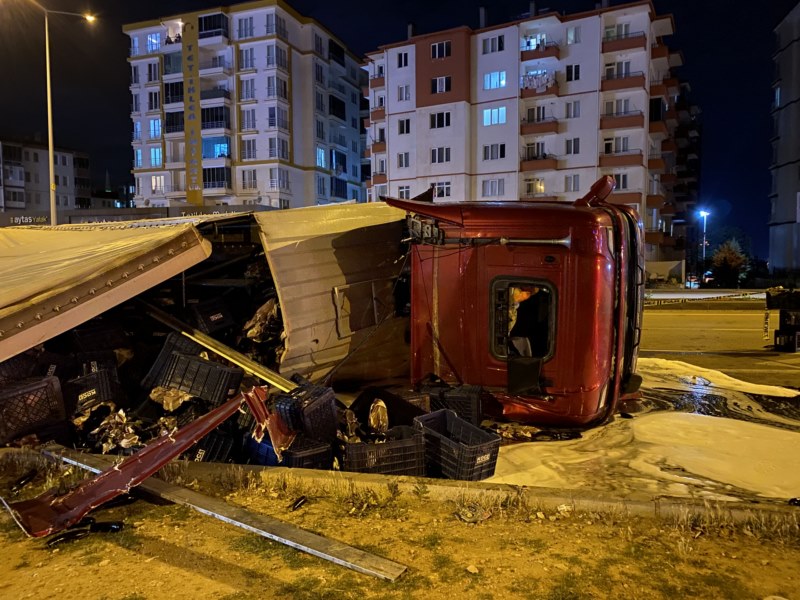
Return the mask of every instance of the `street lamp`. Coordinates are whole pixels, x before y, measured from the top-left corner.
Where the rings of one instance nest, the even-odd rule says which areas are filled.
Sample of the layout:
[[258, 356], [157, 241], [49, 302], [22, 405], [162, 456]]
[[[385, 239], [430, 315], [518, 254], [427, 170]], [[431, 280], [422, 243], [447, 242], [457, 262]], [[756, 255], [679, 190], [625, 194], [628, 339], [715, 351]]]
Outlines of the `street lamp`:
[[37, 6], [44, 14], [46, 58], [46, 79], [47, 101], [48, 127], [49, 184], [50, 216], [50, 225], [57, 225], [56, 185], [55, 184], [55, 163], [54, 154], [51, 85], [50, 53], [49, 34], [49, 24], [48, 19], [50, 14], [56, 14], [80, 17], [90, 23], [95, 21], [96, 17], [90, 14], [85, 14], [47, 9], [35, 0], [28, 0], [33, 4]]
[[706, 238], [707, 218], [710, 214], [710, 212], [704, 210], [699, 212], [699, 214], [703, 219], [703, 236], [702, 251], [703, 269], [705, 272], [706, 250]]

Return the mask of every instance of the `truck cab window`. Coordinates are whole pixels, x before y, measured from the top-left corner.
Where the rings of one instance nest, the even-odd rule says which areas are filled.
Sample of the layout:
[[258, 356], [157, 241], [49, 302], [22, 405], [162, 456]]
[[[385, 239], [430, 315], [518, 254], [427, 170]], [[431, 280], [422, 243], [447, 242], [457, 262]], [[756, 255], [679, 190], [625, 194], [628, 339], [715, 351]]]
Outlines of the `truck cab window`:
[[530, 357], [543, 359], [552, 353], [554, 313], [554, 295], [551, 287], [547, 282], [531, 280], [514, 280], [500, 279], [493, 282], [492, 287], [494, 313], [493, 324], [493, 353], [497, 358]]

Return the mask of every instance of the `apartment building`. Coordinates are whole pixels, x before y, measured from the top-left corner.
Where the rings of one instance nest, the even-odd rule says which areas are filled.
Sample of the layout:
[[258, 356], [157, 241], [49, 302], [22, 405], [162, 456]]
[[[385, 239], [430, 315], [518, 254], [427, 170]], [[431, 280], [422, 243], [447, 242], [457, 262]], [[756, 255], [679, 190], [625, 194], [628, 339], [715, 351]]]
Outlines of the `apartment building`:
[[123, 30], [130, 38], [132, 147], [136, 206], [160, 206], [254, 204], [284, 208], [366, 199], [361, 174], [362, 148], [360, 118], [361, 88], [367, 81], [357, 59], [318, 22], [302, 16], [282, 0], [263, 0], [126, 25]]
[[800, 61], [800, 3], [798, 3], [775, 29], [777, 47], [773, 58], [776, 72], [773, 85], [774, 99], [772, 109], [773, 126], [772, 147], [773, 154], [771, 167], [772, 185], [770, 197], [771, 207], [769, 226], [769, 265], [772, 272], [800, 272], [800, 141]]
[[677, 122], [674, 106], [680, 87], [671, 69], [681, 64], [681, 56], [664, 45], [663, 38], [674, 32], [672, 16], [656, 14], [651, 2], [645, 1], [569, 15], [536, 13], [533, 2], [530, 16], [517, 21], [475, 30], [464, 27], [420, 35], [409, 35], [407, 40], [382, 47], [368, 54], [369, 87], [368, 152], [372, 169], [367, 198], [377, 201], [381, 196], [412, 197], [434, 187], [435, 201], [511, 201], [542, 200], [573, 201], [584, 194], [601, 175], [612, 175], [618, 183], [611, 201], [637, 206], [645, 224], [648, 260], [668, 260], [674, 256], [671, 220], [675, 210], [663, 209], [671, 203], [676, 148], [671, 136]]
[[[0, 211], [7, 212], [12, 211], [45, 212], [50, 210], [49, 175], [49, 156], [47, 146], [29, 142], [5, 141], [0, 140], [0, 169], [2, 176], [0, 183]], [[55, 198], [58, 210], [72, 209], [80, 205], [80, 199], [90, 196], [89, 158], [85, 153], [56, 149], [54, 153], [54, 166], [56, 191]]]

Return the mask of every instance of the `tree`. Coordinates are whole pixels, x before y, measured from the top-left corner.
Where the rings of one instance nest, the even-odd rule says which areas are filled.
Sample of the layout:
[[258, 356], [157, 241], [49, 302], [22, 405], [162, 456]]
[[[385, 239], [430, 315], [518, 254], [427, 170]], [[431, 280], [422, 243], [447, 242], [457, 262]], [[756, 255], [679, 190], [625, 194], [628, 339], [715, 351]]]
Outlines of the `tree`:
[[739, 242], [735, 239], [729, 239], [719, 246], [714, 253], [712, 259], [712, 269], [714, 273], [715, 281], [722, 287], [738, 287], [740, 283], [745, 277], [749, 268], [749, 262], [747, 257], [742, 251]]

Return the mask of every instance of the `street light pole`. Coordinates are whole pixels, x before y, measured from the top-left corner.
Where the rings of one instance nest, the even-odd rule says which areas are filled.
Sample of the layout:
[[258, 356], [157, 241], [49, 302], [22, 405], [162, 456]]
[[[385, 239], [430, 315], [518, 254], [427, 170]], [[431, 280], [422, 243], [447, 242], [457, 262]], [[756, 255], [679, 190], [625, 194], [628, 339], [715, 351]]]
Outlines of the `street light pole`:
[[53, 135], [53, 121], [51, 79], [51, 67], [49, 33], [49, 14], [56, 14], [81, 17], [91, 24], [95, 19], [94, 15], [76, 13], [63, 11], [49, 10], [44, 7], [36, 0], [29, 0], [35, 5], [44, 13], [45, 35], [46, 65], [46, 86], [48, 125], [48, 148], [49, 170], [49, 186], [50, 220], [50, 225], [57, 225], [57, 214], [55, 172], [54, 144]]
[[706, 237], [707, 221], [707, 217], [711, 214], [707, 211], [700, 211], [700, 215], [703, 219], [703, 236], [702, 251], [703, 269], [705, 272], [706, 250]]

